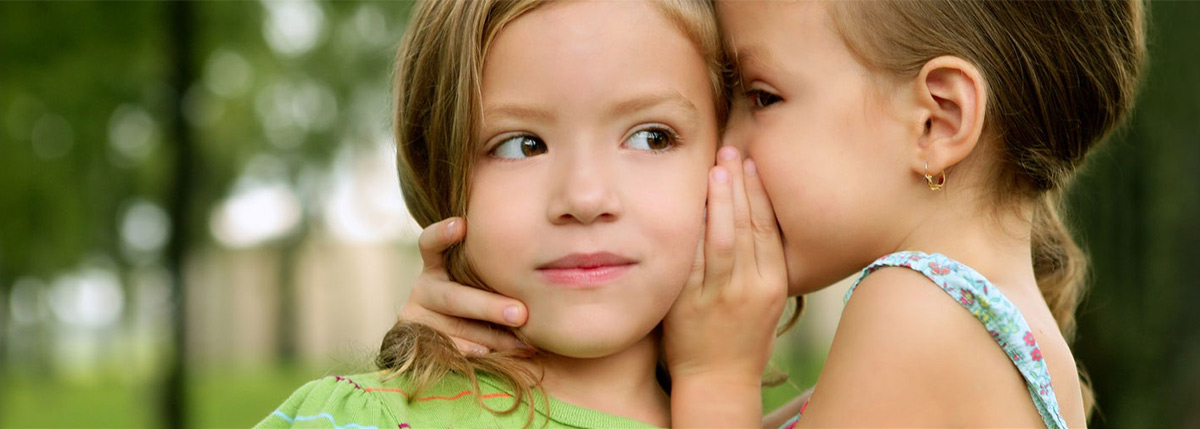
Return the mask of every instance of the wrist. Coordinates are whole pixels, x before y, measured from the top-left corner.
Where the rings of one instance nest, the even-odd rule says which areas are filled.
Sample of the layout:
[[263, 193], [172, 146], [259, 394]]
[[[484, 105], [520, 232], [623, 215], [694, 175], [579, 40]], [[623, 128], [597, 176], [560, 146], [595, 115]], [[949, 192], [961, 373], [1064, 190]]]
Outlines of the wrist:
[[672, 378], [671, 400], [672, 418], [672, 427], [761, 427], [762, 412], [761, 393], [761, 382], [758, 378], [748, 379], [740, 374], [735, 376], [711, 374], [679, 379]]
[[671, 375], [673, 391], [675, 386], [712, 386], [714, 390], [729, 389], [759, 391], [762, 386], [762, 373], [745, 370], [723, 369], [716, 369], [704, 371], [681, 371], [677, 374], [672, 367]]
[[673, 382], [703, 382], [727, 385], [744, 385], [760, 387], [765, 367], [744, 362], [736, 363], [727, 362], [722, 364], [706, 363], [707, 364], [677, 362], [668, 366]]

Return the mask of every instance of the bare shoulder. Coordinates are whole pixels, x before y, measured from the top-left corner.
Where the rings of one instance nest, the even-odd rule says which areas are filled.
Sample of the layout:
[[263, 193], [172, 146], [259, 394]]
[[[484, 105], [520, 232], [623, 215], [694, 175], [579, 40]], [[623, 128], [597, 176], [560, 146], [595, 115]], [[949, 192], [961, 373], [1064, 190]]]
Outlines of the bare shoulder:
[[[935, 284], [919, 273], [905, 268], [883, 268], [870, 275], [860, 283], [844, 310], [827, 360], [810, 403], [801, 422], [805, 426], [968, 426], [981, 424], [1023, 426], [1041, 424], [1018, 371], [976, 318]], [[1013, 396], [1011, 401], [996, 401], [996, 392], [1003, 392], [1002, 397]]]

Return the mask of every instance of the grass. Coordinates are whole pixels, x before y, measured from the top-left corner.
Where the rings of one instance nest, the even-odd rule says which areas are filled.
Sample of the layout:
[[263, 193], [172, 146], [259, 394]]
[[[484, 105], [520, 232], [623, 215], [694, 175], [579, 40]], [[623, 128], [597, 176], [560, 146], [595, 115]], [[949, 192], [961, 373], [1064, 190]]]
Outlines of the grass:
[[[161, 427], [158, 402], [160, 397], [156, 385], [146, 382], [135, 382], [115, 373], [85, 382], [55, 381], [18, 374], [7, 376], [0, 387], [0, 427], [13, 428], [124, 428]], [[193, 427], [212, 428], [245, 428], [253, 425], [266, 416], [304, 382], [323, 374], [316, 371], [274, 369], [265, 371], [206, 372], [194, 374], [190, 379], [188, 416]]]

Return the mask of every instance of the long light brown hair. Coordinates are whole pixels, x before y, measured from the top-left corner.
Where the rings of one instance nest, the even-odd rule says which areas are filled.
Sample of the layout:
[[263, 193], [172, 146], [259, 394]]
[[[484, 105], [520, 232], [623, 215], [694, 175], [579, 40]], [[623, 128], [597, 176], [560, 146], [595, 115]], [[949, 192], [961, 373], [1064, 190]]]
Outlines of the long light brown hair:
[[[549, 0], [429, 0], [417, 4], [398, 53], [395, 74], [395, 134], [397, 141], [397, 167], [402, 190], [410, 213], [422, 227], [452, 216], [465, 217], [474, 160], [479, 152], [475, 133], [481, 119], [482, 105], [480, 85], [484, 59], [492, 42], [507, 23], [544, 4]], [[409, 400], [452, 373], [467, 377], [475, 391], [476, 403], [497, 414], [511, 413], [523, 403], [531, 405], [527, 424], [533, 421], [533, 390], [540, 381], [513, 353], [492, 353], [480, 356], [462, 355], [447, 336], [421, 323], [401, 320], [385, 335], [375, 364], [392, 376], [403, 375], [409, 387]], [[725, 60], [711, 2], [694, 0], [658, 0], [650, 2], [686, 35], [706, 62], [721, 123], [727, 111]], [[514, 401], [508, 409], [496, 410], [483, 404], [476, 373], [495, 375], [514, 392]], [[452, 281], [489, 291], [466, 260], [461, 244], [449, 248], [444, 259]]]
[[[960, 1], [953, 0], [836, 2], [830, 9], [835, 25], [852, 52], [868, 67], [901, 78], [915, 77], [927, 61], [947, 54], [973, 62], [985, 78], [988, 93], [984, 131], [997, 142], [1001, 165], [989, 180], [997, 208], [1018, 201], [1034, 202], [1031, 243], [1034, 267], [1038, 285], [1065, 338], [1073, 338], [1076, 308], [1085, 290], [1086, 258], [1060, 215], [1061, 194], [1087, 153], [1121, 123], [1133, 106], [1145, 55], [1145, 14], [1142, 0], [1098, 1]], [[1094, 401], [1082, 370], [1085, 413], [1090, 413]]]

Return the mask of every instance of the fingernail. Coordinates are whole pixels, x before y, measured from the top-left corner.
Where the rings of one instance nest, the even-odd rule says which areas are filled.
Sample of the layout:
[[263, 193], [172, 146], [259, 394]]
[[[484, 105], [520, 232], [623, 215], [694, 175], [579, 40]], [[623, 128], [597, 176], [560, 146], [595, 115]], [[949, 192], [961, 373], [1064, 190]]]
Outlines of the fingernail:
[[729, 146], [721, 147], [719, 155], [722, 159], [731, 160], [736, 158], [738, 154], [737, 150], [734, 148]]
[[729, 178], [728, 172], [723, 169], [718, 167], [713, 169], [712, 175], [714, 180], [719, 183], [724, 183], [728, 182]]
[[755, 164], [753, 160], [747, 159], [744, 163], [744, 171], [747, 176], [755, 176], [757, 173]]
[[519, 309], [515, 306], [507, 306], [503, 311], [503, 317], [510, 325], [515, 326], [519, 323]]
[[457, 229], [459, 222], [458, 220], [453, 220], [448, 222], [444, 231], [445, 237], [450, 238], [454, 237], [457, 233]]

